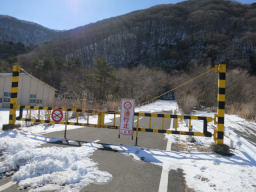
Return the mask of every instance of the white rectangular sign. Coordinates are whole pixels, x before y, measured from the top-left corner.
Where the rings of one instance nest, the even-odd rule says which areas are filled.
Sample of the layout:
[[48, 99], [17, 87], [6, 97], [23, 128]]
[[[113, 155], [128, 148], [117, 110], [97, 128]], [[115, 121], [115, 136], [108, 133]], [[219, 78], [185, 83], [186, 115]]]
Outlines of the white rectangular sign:
[[121, 107], [120, 124], [120, 128], [119, 133], [125, 135], [131, 135], [133, 134], [133, 130], [134, 114], [134, 110], [135, 100], [133, 99], [121, 99]]

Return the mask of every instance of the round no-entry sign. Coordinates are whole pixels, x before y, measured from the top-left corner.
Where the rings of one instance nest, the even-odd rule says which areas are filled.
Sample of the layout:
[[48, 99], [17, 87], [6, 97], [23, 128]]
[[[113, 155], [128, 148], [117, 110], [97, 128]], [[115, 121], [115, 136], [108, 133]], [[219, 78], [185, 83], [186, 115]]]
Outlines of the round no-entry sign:
[[52, 120], [56, 122], [60, 122], [63, 118], [63, 113], [60, 109], [57, 109], [53, 110], [53, 111], [51, 115], [52, 119]]

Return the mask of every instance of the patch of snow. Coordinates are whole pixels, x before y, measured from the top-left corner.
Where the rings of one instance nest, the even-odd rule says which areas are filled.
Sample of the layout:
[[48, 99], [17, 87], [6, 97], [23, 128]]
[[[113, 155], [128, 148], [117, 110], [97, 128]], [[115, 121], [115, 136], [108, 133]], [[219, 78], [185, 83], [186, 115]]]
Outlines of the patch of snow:
[[178, 109], [178, 107], [177, 102], [173, 100], [174, 101], [164, 100], [157, 100], [152, 103], [135, 108], [135, 112], [148, 112], [152, 113], [163, 112], [168, 112], [173, 111]]
[[2, 130], [2, 126], [5, 124], [8, 124], [9, 122], [9, 109], [0, 109], [0, 130]]
[[98, 170], [97, 164], [88, 158], [98, 149], [91, 144], [85, 144], [80, 147], [69, 147], [65, 148], [53, 147], [47, 147], [39, 148], [39, 146], [47, 142], [56, 141], [56, 139], [50, 139], [46, 137], [28, 134], [14, 130], [10, 131], [6, 131], [0, 134], [0, 152], [2, 153], [1, 172], [7, 172], [13, 170], [17, 170], [14, 174], [12, 178], [14, 181], [18, 182], [20, 189], [28, 188], [32, 191], [50, 190], [65, 191], [78, 191], [83, 187], [91, 183], [103, 183], [109, 181], [112, 176], [107, 172]]

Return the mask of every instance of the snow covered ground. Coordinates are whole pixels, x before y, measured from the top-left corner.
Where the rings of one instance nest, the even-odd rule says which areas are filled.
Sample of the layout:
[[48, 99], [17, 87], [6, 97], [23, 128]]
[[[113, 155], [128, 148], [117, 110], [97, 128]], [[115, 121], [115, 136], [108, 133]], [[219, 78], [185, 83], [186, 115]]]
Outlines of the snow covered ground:
[[176, 101], [160, 100], [156, 100], [155, 102], [142, 106], [135, 108], [135, 112], [148, 112], [152, 113], [163, 112], [168, 112], [173, 111], [178, 109], [178, 106]]
[[12, 177], [13, 181], [19, 182], [20, 189], [29, 187], [31, 191], [42, 191], [46, 190], [63, 191], [79, 191], [79, 189], [91, 183], [103, 183], [109, 181], [112, 177], [110, 173], [98, 170], [97, 163], [93, 162], [89, 157], [99, 148], [93, 146], [93, 143], [85, 144], [80, 147], [69, 147], [65, 148], [55, 147], [47, 147], [39, 148], [43, 143], [56, 141], [56, 139], [50, 139], [42, 136], [25, 133], [21, 131], [12, 130], [0, 133], [0, 147], [1, 159], [0, 166], [1, 164], [0, 173], [5, 174], [9, 174], [14, 171], [14, 173]]
[[2, 130], [2, 126], [5, 124], [8, 124], [9, 120], [9, 109], [1, 109], [0, 112], [0, 131]]
[[[111, 145], [110, 147], [117, 150], [122, 154], [132, 156], [137, 160], [141, 160], [161, 166], [165, 165], [169, 169], [182, 169], [188, 186], [196, 191], [256, 191], [256, 146], [235, 132], [238, 131], [246, 133], [255, 134], [256, 128], [256, 123], [247, 121], [234, 115], [225, 115], [225, 143], [232, 147], [233, 156], [229, 157], [220, 156], [209, 151], [200, 152], [196, 147], [209, 147], [213, 140], [213, 138], [195, 137], [195, 143], [190, 143], [187, 136], [169, 135], [165, 135], [169, 143], [177, 143], [185, 145], [185, 149], [178, 152], [153, 149], [149, 149], [133, 146], [119, 146]], [[40, 135], [39, 133], [45, 133], [64, 129], [64, 125], [47, 126], [43, 125], [38, 125], [27, 128], [23, 127], [20, 131], [14, 130], [0, 133], [0, 173], [4, 174], [15, 170], [12, 177], [13, 181], [18, 181], [20, 188], [30, 187], [30, 191], [48, 190], [52, 189], [62, 191], [78, 190], [90, 183], [103, 183], [111, 180], [111, 174], [97, 169], [97, 163], [93, 162], [90, 157], [97, 149], [103, 147], [97, 143], [85, 144], [78, 148], [70, 147], [63, 148], [53, 147], [46, 147], [40, 148], [41, 145], [54, 140]], [[156, 112], [169, 111], [177, 109], [177, 103], [169, 101], [156, 101], [156, 102], [136, 108], [136, 112], [143, 111]], [[0, 124], [8, 123], [8, 111], [0, 111]], [[202, 122], [192, 120], [193, 131], [202, 131]], [[205, 112], [195, 111], [193, 115], [208, 116], [213, 116], [214, 114]], [[179, 121], [179, 130], [188, 130], [184, 122]], [[208, 127], [211, 133], [215, 126], [212, 121]], [[110, 115], [104, 120], [110, 122], [113, 117]], [[96, 123], [97, 117], [91, 117], [91, 121]], [[75, 126], [68, 126], [73, 129], [81, 127]], [[251, 129], [244, 128], [248, 127]]]

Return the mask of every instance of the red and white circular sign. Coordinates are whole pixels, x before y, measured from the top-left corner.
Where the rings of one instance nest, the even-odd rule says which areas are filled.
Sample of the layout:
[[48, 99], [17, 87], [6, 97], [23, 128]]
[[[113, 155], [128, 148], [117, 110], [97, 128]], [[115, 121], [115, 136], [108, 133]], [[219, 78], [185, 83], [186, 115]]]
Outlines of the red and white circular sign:
[[56, 122], [60, 122], [63, 118], [63, 113], [60, 109], [57, 109], [53, 110], [53, 111], [51, 115], [52, 119], [52, 120]]

